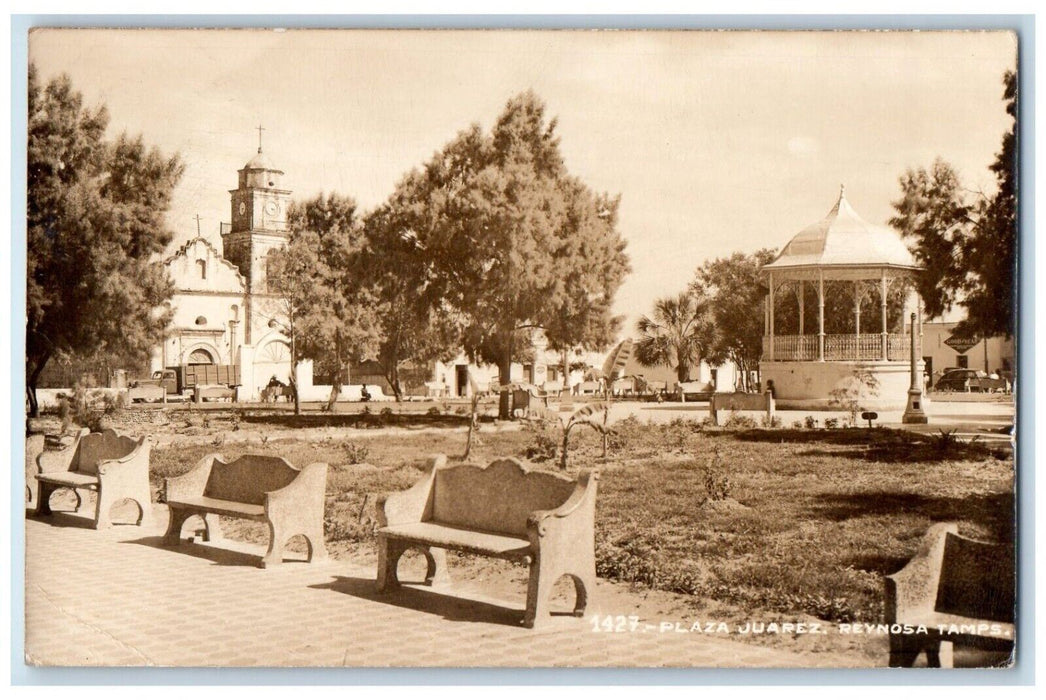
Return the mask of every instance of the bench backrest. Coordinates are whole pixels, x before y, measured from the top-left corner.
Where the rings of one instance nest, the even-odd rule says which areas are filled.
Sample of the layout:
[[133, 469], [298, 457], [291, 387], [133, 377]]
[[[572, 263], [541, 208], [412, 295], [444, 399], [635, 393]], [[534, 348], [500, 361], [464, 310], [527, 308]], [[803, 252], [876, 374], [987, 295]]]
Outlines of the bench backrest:
[[528, 471], [516, 459], [500, 459], [485, 467], [466, 465], [437, 469], [434, 478], [431, 519], [442, 523], [470, 529], [526, 536], [528, 516], [535, 510], [555, 509], [565, 503], [573, 492], [577, 482], [569, 478], [545, 472]]
[[741, 410], [766, 411], [774, 401], [768, 393], [714, 393], [710, 402], [712, 410]]
[[203, 494], [207, 497], [255, 505], [264, 505], [265, 493], [279, 489], [291, 483], [301, 471], [281, 457], [262, 455], [244, 455], [228, 463], [215, 458], [213, 462]]
[[968, 539], [952, 533], [947, 532], [935, 609], [941, 612], [976, 618], [1012, 623], [1014, 619], [1015, 577], [1013, 550], [1011, 545], [986, 543]]
[[91, 433], [83, 437], [79, 442], [71, 471], [87, 474], [97, 475], [99, 462], [126, 457], [139, 447], [141, 441], [128, 436], [119, 435], [115, 430], [108, 429], [98, 433]]

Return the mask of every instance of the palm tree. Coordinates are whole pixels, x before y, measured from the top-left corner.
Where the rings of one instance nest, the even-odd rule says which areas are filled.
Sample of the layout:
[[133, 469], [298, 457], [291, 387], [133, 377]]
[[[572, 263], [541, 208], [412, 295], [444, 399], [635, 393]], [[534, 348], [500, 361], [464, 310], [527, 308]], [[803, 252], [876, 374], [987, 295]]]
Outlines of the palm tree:
[[690, 368], [697, 366], [705, 349], [710, 346], [714, 329], [709, 311], [709, 300], [699, 293], [685, 291], [674, 297], [659, 298], [655, 303], [652, 318], [643, 315], [636, 324], [640, 337], [635, 347], [635, 358], [644, 366], [668, 365], [674, 367], [679, 381], [684, 382], [689, 379]]

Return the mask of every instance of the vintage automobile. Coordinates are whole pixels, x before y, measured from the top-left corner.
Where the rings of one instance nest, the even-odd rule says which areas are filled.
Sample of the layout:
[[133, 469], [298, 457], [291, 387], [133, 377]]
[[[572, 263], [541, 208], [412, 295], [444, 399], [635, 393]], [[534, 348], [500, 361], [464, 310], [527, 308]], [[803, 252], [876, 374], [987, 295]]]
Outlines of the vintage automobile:
[[1004, 392], [1010, 388], [1007, 380], [997, 375], [990, 375], [982, 370], [958, 368], [947, 370], [938, 380], [933, 388], [938, 391], [992, 392]]

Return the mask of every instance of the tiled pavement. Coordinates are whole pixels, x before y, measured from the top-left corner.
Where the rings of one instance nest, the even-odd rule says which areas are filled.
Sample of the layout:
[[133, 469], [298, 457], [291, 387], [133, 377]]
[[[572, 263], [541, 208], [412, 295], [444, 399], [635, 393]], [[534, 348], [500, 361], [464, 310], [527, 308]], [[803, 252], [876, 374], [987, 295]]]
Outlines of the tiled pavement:
[[[255, 567], [262, 548], [226, 540], [218, 545], [185, 544], [173, 549], [159, 546], [167, 509], [156, 505], [156, 525], [149, 529], [125, 526], [94, 532], [79, 516], [58, 513], [50, 519], [26, 519], [26, 663], [63, 666], [453, 666], [754, 667], [853, 666], [856, 659], [828, 654], [802, 655], [698, 634], [593, 632], [591, 622], [566, 616], [556, 618], [547, 629], [527, 630], [516, 625], [523, 601], [497, 602], [461, 590], [406, 586], [395, 595], [380, 597], [373, 592], [373, 570], [340, 560], [314, 566], [292, 561], [268, 571]], [[598, 588], [589, 612], [600, 610]]]

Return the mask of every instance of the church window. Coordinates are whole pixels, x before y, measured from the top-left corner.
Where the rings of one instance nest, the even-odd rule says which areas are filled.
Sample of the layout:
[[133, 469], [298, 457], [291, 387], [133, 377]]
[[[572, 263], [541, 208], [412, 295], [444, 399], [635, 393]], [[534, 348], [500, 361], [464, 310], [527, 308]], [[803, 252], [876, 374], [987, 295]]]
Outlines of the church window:
[[207, 279], [207, 265], [206, 260], [200, 259], [195, 262], [199, 271], [201, 279]]

